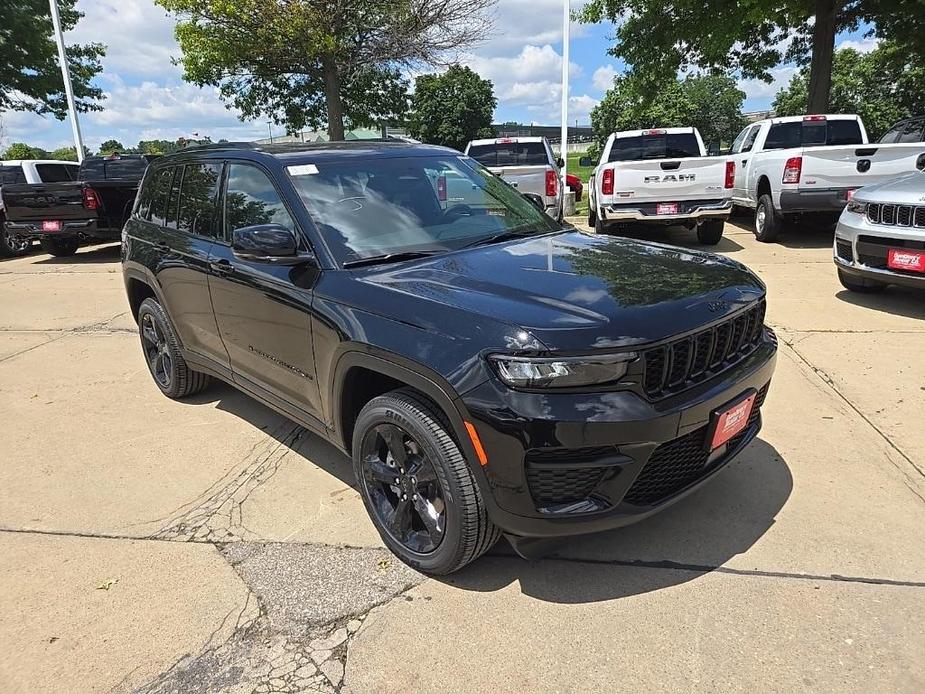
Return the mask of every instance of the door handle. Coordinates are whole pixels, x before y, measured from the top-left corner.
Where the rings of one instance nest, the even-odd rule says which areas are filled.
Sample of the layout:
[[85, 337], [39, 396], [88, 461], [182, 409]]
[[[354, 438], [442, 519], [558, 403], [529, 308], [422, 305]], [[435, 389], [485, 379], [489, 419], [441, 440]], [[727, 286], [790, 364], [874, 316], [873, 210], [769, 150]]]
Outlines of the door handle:
[[746, 159], [740, 161], [743, 166], [747, 164], [748, 160]]
[[210, 270], [219, 275], [227, 275], [233, 272], [234, 266], [227, 260], [221, 260], [209, 263]]

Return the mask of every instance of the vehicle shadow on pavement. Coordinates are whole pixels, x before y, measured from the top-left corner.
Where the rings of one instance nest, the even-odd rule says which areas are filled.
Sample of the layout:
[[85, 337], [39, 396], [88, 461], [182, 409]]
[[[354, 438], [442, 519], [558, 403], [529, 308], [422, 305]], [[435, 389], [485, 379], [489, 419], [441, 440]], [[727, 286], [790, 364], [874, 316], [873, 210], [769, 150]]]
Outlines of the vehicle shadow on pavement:
[[527, 561], [513, 554], [506, 542], [502, 542], [489, 554], [456, 574], [438, 579], [457, 588], [475, 591], [496, 591], [516, 582], [524, 594], [540, 600], [570, 604], [612, 600], [654, 591], [685, 583], [718, 569], [734, 557], [745, 552], [767, 532], [792, 492], [793, 481], [787, 464], [773, 446], [758, 438], [725, 470], [699, 491], [662, 513], [635, 525], [598, 534], [569, 538], [550, 557], [537, 561]]
[[883, 293], [875, 294], [864, 294], [843, 290], [836, 293], [836, 298], [850, 304], [899, 316], [925, 320], [925, 289], [918, 289], [910, 287], [889, 286]]
[[57, 257], [46, 255], [33, 261], [35, 265], [82, 265], [96, 263], [103, 264], [119, 261], [121, 249], [120, 243], [95, 246], [81, 247], [75, 255], [62, 257]]
[[[773, 248], [775, 244], [791, 249], [814, 249], [831, 248], [834, 241], [834, 226], [830, 224], [821, 224], [808, 221], [800, 223], [786, 225], [776, 240], [768, 245]], [[749, 219], [739, 217], [731, 220], [727, 223], [737, 230], [754, 234], [754, 223]]]
[[727, 236], [722, 237], [719, 243], [712, 246], [702, 244], [697, 240], [696, 232], [680, 227], [655, 227], [643, 225], [632, 225], [624, 228], [617, 235], [639, 241], [665, 244], [693, 250], [717, 253], [733, 253], [743, 250], [743, 246]]

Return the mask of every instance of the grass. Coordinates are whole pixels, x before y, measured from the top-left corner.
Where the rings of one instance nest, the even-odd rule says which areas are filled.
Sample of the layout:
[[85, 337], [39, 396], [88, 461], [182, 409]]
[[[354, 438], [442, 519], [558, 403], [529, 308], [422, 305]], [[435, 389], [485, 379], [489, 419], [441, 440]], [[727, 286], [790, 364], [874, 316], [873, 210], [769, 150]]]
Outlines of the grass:
[[588, 204], [588, 183], [593, 167], [583, 167], [579, 165], [579, 159], [585, 154], [579, 153], [569, 153], [567, 156], [567, 172], [578, 176], [584, 184], [584, 188], [581, 201], [576, 204], [576, 215], [587, 216], [589, 207]]

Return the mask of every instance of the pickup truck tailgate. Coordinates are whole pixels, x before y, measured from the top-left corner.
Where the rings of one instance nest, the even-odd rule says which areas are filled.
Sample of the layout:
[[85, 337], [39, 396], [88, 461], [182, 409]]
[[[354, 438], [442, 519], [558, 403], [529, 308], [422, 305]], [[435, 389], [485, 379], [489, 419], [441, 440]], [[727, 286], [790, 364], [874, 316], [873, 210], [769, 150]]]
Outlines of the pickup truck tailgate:
[[92, 218], [96, 216], [83, 207], [82, 187], [80, 183], [63, 182], [59, 183], [22, 184], [3, 186], [2, 193], [7, 219], [12, 222], [23, 223], [39, 223], [46, 220], [57, 220], [66, 221]]
[[489, 167], [490, 171], [518, 189], [522, 193], [532, 193], [545, 196], [546, 184], [546, 172], [552, 168], [544, 165], [523, 165], [520, 166]]
[[880, 182], [914, 170], [919, 156], [925, 154], [925, 143], [901, 143], [893, 144], [848, 145], [809, 147], [802, 150], [802, 170], [799, 188], [804, 189], [855, 188]]
[[599, 187], [603, 170], [609, 168], [614, 169], [614, 195], [601, 196], [602, 203], [639, 202], [666, 202], [723, 198], [726, 161], [720, 157], [698, 157], [691, 158], [613, 162], [604, 166], [595, 176]]

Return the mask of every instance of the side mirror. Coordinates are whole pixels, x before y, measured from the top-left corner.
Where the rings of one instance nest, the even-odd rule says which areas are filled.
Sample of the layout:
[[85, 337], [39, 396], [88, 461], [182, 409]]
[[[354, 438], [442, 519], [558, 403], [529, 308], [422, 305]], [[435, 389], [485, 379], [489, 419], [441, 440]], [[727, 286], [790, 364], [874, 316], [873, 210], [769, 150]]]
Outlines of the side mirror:
[[565, 164], [565, 160], [561, 157], [556, 158], [556, 163], [557, 167], [562, 168]]
[[242, 227], [234, 230], [232, 236], [232, 249], [236, 257], [245, 260], [283, 265], [293, 265], [307, 261], [307, 257], [298, 255], [298, 244], [294, 233], [289, 229], [277, 224], [264, 224]]
[[590, 157], [584, 156], [579, 159], [579, 166], [584, 168], [589, 167], [594, 167], [595, 165], [594, 161]]
[[545, 213], [546, 207], [544, 199], [539, 195], [535, 193], [522, 193], [522, 196], [532, 203], [534, 206], [542, 212]]

